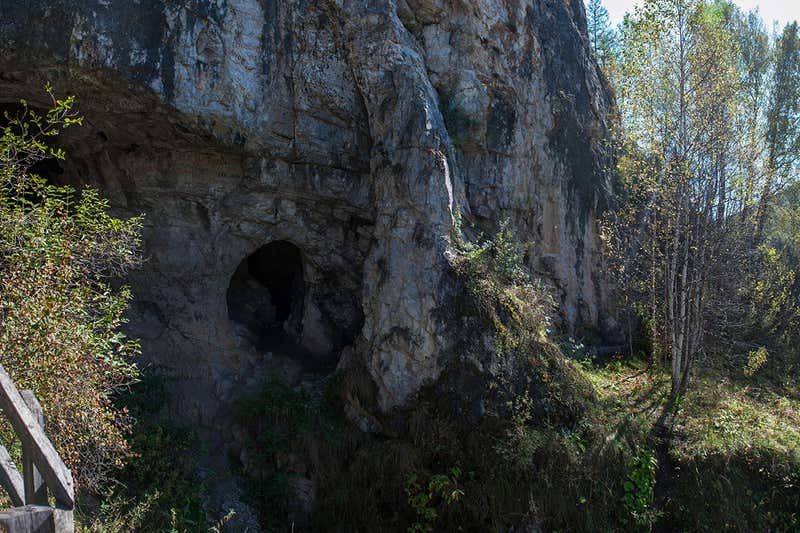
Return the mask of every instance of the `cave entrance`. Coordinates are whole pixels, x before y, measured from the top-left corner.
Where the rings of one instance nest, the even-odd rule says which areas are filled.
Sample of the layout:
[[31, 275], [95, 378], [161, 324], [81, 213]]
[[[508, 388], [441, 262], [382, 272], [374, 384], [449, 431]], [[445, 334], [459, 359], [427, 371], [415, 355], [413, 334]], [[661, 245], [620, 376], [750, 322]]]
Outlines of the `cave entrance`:
[[301, 329], [305, 291], [304, 283], [302, 257], [298, 247], [288, 241], [274, 241], [260, 248], [243, 260], [232, 277], [227, 294], [228, 313], [230, 319], [244, 329], [258, 349], [275, 350], [298, 343]]
[[[64, 171], [59, 160], [54, 157], [40, 159], [28, 169], [29, 173], [38, 175], [42, 178], [50, 185], [56, 186], [75, 185], [69, 180], [64, 178]], [[24, 122], [31, 123], [33, 115], [41, 117], [47, 117], [47, 111], [33, 106], [28, 106], [27, 108], [18, 102], [12, 102], [8, 103], [0, 103], [0, 129], [8, 126], [11, 119], [23, 119]], [[18, 127], [14, 127], [14, 133], [21, 133]]]

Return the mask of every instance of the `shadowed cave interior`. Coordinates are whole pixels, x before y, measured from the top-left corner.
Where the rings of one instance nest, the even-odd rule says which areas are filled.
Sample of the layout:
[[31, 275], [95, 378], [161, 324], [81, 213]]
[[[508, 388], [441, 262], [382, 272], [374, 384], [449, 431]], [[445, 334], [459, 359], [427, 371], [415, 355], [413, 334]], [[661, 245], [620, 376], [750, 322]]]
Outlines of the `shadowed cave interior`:
[[[29, 168], [29, 173], [40, 176], [49, 184], [54, 186], [77, 185], [64, 177], [65, 172], [59, 160], [54, 157], [39, 160]], [[30, 122], [33, 114], [43, 117], [47, 116], [47, 110], [28, 105], [28, 115], [24, 116], [25, 107], [18, 102], [8, 102], [6, 103], [0, 103], [0, 129], [8, 126], [11, 120], [23, 117], [26, 122]]]
[[301, 332], [305, 292], [302, 258], [299, 248], [288, 241], [274, 241], [258, 249], [243, 260], [233, 275], [227, 293], [228, 316], [252, 342], [259, 351], [297, 351]]

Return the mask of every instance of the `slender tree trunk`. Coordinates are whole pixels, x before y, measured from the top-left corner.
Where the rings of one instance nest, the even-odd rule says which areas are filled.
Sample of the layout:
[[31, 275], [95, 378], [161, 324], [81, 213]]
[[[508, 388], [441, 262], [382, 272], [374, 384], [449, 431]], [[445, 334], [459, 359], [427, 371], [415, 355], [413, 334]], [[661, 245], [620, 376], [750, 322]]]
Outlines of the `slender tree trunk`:
[[773, 180], [775, 173], [775, 158], [774, 151], [771, 147], [767, 162], [764, 182], [762, 189], [757, 210], [757, 223], [755, 235], [755, 240], [757, 244], [762, 240], [767, 213], [769, 200], [771, 193]]

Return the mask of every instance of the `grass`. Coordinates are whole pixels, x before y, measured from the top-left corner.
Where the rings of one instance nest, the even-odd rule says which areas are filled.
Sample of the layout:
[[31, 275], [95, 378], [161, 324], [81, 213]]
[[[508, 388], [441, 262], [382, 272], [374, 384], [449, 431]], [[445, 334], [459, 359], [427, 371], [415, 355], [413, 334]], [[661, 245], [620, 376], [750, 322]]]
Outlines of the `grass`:
[[[661, 500], [653, 504], [655, 525], [659, 528], [704, 531], [800, 531], [800, 402], [793, 387], [787, 387], [784, 376], [770, 375], [767, 371], [757, 378], [747, 379], [740, 368], [699, 368], [673, 417], [673, 434], [662, 480]], [[626, 421], [636, 420], [650, 429], [669, 406], [669, 375], [658, 367], [641, 362], [616, 360], [604, 365], [596, 365], [585, 361], [580, 364], [583, 373], [595, 388], [599, 399], [597, 417], [615, 436], [614, 427], [622, 427]]]
[[680, 468], [676, 475], [673, 493], [665, 505], [666, 516], [699, 530], [747, 530], [800, 531], [800, 401], [795, 397], [784, 395], [781, 387], [770, 387], [768, 382], [761, 380], [751, 385], [744, 385], [723, 373], [712, 371], [701, 375], [689, 392], [676, 419], [676, 432], [679, 436], [671, 452]]
[[731, 456], [738, 454], [746, 456], [759, 456], [768, 455], [783, 456], [800, 466], [800, 401], [774, 392], [768, 389], [749, 387], [742, 388], [728, 380], [724, 376], [713, 375], [701, 377], [701, 382], [689, 391], [684, 408], [677, 419], [678, 429], [684, 437], [675, 449], [676, 457], [705, 457], [714, 455]]

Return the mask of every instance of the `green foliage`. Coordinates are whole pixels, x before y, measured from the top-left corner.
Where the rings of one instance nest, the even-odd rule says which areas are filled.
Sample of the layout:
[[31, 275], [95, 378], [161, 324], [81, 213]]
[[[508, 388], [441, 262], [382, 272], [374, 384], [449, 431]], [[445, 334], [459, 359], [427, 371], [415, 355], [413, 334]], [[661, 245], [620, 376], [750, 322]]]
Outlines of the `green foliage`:
[[[477, 422], [462, 420], [453, 414], [452, 401], [440, 386], [422, 390], [411, 410], [384, 419], [395, 435], [362, 436], [337, 449], [335, 469], [328, 463], [320, 477], [318, 506], [314, 518], [315, 529], [336, 524], [341, 531], [409, 530], [498, 531], [536, 521], [549, 530], [587, 531], [620, 529], [628, 518], [620, 502], [628, 465], [637, 441], [643, 438], [640, 425], [604, 423], [591, 408], [591, 394], [583, 378], [568, 364], [552, 345], [540, 345], [541, 351], [524, 360], [528, 370], [518, 369], [526, 388], [514, 389], [519, 383], [487, 383], [490, 397], [497, 395], [502, 403], [486, 409], [488, 413]], [[543, 381], [537, 365], [544, 365], [549, 381]]]
[[[741, 13], [731, 2], [704, 0], [647, 0], [624, 23], [620, 51], [622, 71], [615, 79], [621, 119], [617, 170], [623, 190], [618, 211], [611, 217], [622, 230], [606, 240], [617, 262], [612, 269], [624, 294], [620, 298], [646, 319], [655, 360], [670, 353], [676, 385], [691, 374], [694, 359], [743, 358], [751, 349], [764, 345], [773, 355], [768, 366], [784, 363], [800, 329], [798, 267], [791, 244], [798, 225], [797, 199], [791, 184], [797, 176], [799, 130], [800, 48], [796, 25], [788, 25], [772, 40], [757, 12]], [[685, 306], [698, 316], [693, 321], [680, 311], [677, 296], [696, 303]], [[685, 273], [674, 267], [685, 264]]]
[[595, 56], [601, 65], [605, 66], [613, 60], [616, 36], [614, 31], [611, 27], [609, 13], [600, 0], [589, 0], [586, 10], [588, 31], [590, 43]]
[[[624, 526], [626, 517], [620, 502], [631, 448], [624, 430], [610, 440], [588, 420], [573, 429], [536, 423], [529, 412], [519, 418], [529, 421], [521, 426], [493, 416], [470, 428], [459, 428], [423, 403], [413, 418], [419, 417], [421, 424], [413, 426], [408, 437], [376, 440], [360, 447], [320, 490], [321, 499], [315, 522], [320, 527], [334, 523], [343, 530], [478, 531], [500, 531], [535, 521], [548, 530], [586, 531], [617, 530]], [[461, 465], [456, 473], [450, 469], [453, 464]]]
[[[465, 482], [466, 497], [459, 505], [460, 513], [453, 518], [461, 525], [470, 511], [490, 519], [481, 523], [492, 530], [509, 527], [526, 517], [540, 521], [548, 529], [585, 530], [612, 530], [625, 523], [626, 517], [620, 504], [627, 465], [636, 442], [641, 436], [640, 426], [602, 424], [591, 404], [592, 391], [585, 379], [550, 340], [550, 314], [556, 305], [543, 283], [531, 280], [523, 263], [524, 254], [508, 223], [504, 221], [491, 239], [464, 240], [458, 223], [453, 241], [456, 252], [452, 265], [482, 317], [494, 328], [495, 351], [508, 366], [491, 386], [503, 400], [504, 408], [495, 425], [486, 424], [469, 436], [456, 438], [456, 442], [474, 440], [482, 443], [478, 449], [451, 454], [451, 461], [465, 466], [465, 470], [474, 474], [474, 482]], [[480, 513], [473, 508], [478, 502], [483, 502]]]
[[411, 472], [406, 480], [405, 489], [409, 505], [415, 512], [418, 519], [408, 529], [408, 533], [429, 533], [433, 531], [438, 517], [437, 506], [450, 505], [460, 500], [464, 495], [464, 491], [459, 488], [460, 468], [452, 467], [448, 473], [432, 475], [426, 485], [416, 472]]
[[277, 375], [268, 375], [256, 394], [245, 396], [236, 401], [234, 408], [234, 420], [247, 431], [249, 442], [245, 444], [250, 459], [244, 468], [247, 499], [259, 515], [262, 527], [269, 531], [279, 531], [284, 528], [289, 509], [291, 478], [294, 474], [288, 467], [292, 456], [312, 443], [318, 456], [324, 454], [335, 448], [344, 428], [340, 415], [333, 404], [334, 390], [341, 376], [335, 375], [313, 389], [297, 389], [290, 386]]
[[772, 202], [771, 208], [767, 214], [765, 237], [772, 247], [778, 249], [783, 260], [788, 262], [796, 267], [800, 256], [800, 216], [800, 182], [794, 182], [786, 187]]
[[741, 290], [750, 302], [749, 323], [755, 330], [751, 332], [751, 336], [766, 338], [783, 347], [789, 347], [796, 343], [797, 333], [800, 329], [800, 268], [800, 264], [792, 264], [791, 254], [768, 245], [762, 245], [759, 249], [760, 264], [757, 272]]
[[768, 354], [767, 350], [763, 346], [749, 353], [747, 363], [744, 369], [744, 376], [751, 377], [767, 362]]
[[268, 531], [279, 531], [289, 510], [289, 479], [286, 471], [278, 466], [284, 462], [299, 435], [309, 429], [311, 417], [308, 406], [309, 396], [302, 391], [295, 390], [275, 375], [270, 375], [256, 394], [240, 398], [234, 406], [234, 418], [238, 424], [250, 429], [252, 443], [247, 447], [253, 457], [253, 464], [247, 467], [251, 470], [246, 473], [246, 487], [249, 500], [258, 513], [263, 527]]
[[[72, 109], [74, 98], [56, 99], [51, 92], [52, 108], [43, 114], [31, 110], [24, 101], [19, 114], [6, 116], [0, 139], [0, 325], [0, 360], [21, 389], [32, 389], [41, 402], [48, 422], [48, 432], [63, 459], [71, 469], [80, 488], [97, 490], [113, 467], [120, 467], [129, 452], [125, 436], [131, 422], [126, 412], [113, 406], [113, 395], [137, 379], [138, 371], [131, 359], [138, 353], [138, 344], [120, 332], [131, 293], [127, 287], [118, 288], [111, 283], [139, 264], [141, 219], [121, 220], [110, 216], [108, 202], [91, 188], [78, 192], [68, 187], [55, 187], [33, 173], [34, 164], [47, 158], [63, 159], [66, 155], [50, 143], [63, 130], [82, 122]], [[1, 430], [4, 442], [11, 442], [11, 429], [4, 425]]]
[[510, 465], [520, 468], [531, 468], [531, 462], [544, 446], [550, 436], [549, 432], [532, 424], [532, 415], [534, 406], [533, 401], [527, 392], [517, 396], [508, 402], [512, 422], [506, 432], [505, 438], [498, 441], [494, 450]]
[[725, 458], [714, 455], [681, 464], [681, 469], [672, 481], [670, 499], [665, 503], [660, 523], [688, 531], [797, 531], [800, 527], [800, 493], [797, 488], [800, 481], [797, 469], [785, 470], [777, 467], [771, 458], [751, 458], [736, 456]]
[[649, 528], [652, 522], [651, 506], [653, 501], [653, 490], [656, 478], [657, 459], [651, 451], [644, 451], [636, 456], [631, 466], [630, 472], [624, 484], [623, 504], [632, 517], [633, 522], [637, 525]]
[[165, 378], [149, 372], [135, 385], [116, 398], [117, 404], [128, 410], [137, 421], [132, 430], [129, 440], [131, 454], [126, 463], [111, 472], [108, 480], [98, 491], [98, 499], [95, 504], [92, 497], [85, 497], [79, 504], [79, 530], [106, 532], [128, 531], [161, 532], [209, 531], [215, 525], [204, 509], [204, 483], [198, 478], [197, 465], [194, 459], [198, 442], [196, 434], [190, 429], [175, 426], [161, 419], [160, 412], [166, 398]]
[[[675, 430], [664, 465], [661, 510], [654, 527], [665, 530], [796, 530], [798, 526], [798, 431], [796, 375], [800, 287], [795, 243], [798, 224], [797, 198], [789, 182], [796, 180], [799, 146], [800, 49], [796, 25], [790, 25], [773, 41], [756, 11], [743, 15], [731, 2], [698, 0], [647, 0], [623, 25], [620, 75], [615, 77], [621, 112], [619, 174], [624, 193], [613, 219], [628, 229], [603, 240], [612, 248], [624, 301], [643, 317], [652, 345], [652, 359], [659, 364], [670, 353], [676, 394], [670, 397], [659, 367], [648, 369], [646, 395], [631, 389], [612, 366], [588, 371], [594, 384], [603, 387], [620, 412], [650, 411], [647, 424], [655, 424], [657, 414], [674, 420]], [[649, 495], [631, 478], [626, 504], [633, 515], [651, 520], [636, 494]], [[694, 385], [688, 390], [679, 385], [691, 374]], [[679, 300], [692, 312], [681, 317]], [[703, 369], [690, 363], [702, 360]]]
[[462, 238], [459, 216], [454, 233], [454, 247], [457, 254], [453, 261], [454, 269], [478, 305], [481, 315], [493, 325], [496, 333], [496, 349], [499, 354], [510, 354], [526, 349], [531, 342], [546, 339], [552, 321], [551, 316], [556, 304], [543, 281], [531, 279], [523, 263], [524, 254], [508, 220], [503, 221], [492, 239], [479, 238], [476, 243]]
[[[771, 188], [793, 175], [797, 170], [800, 159], [800, 97], [800, 32], [797, 21], [785, 26], [775, 45], [775, 64], [772, 71], [773, 77], [767, 116], [766, 139], [768, 175], [764, 193], [768, 198], [772, 192]], [[766, 215], [765, 207], [762, 203], [762, 217]]]
[[405, 439], [370, 439], [351, 449], [336, 462], [337, 467], [322, 477], [318, 502], [313, 522], [316, 530], [322, 530], [334, 523], [340, 531], [401, 531], [408, 528], [418, 517], [409, 507], [405, 486], [409, 473], [415, 470], [422, 476], [419, 467], [419, 450]]
[[206, 530], [210, 525], [210, 520], [204, 509], [202, 496], [204, 491], [203, 485], [196, 478], [195, 465], [192, 459], [197, 442], [195, 434], [189, 430], [149, 421], [141, 421], [131, 439], [132, 456], [124, 467], [113, 475], [119, 482], [110, 485], [104, 495], [96, 522], [100, 525], [99, 529], [112, 531], [116, 528], [113, 524], [121, 522], [139, 531], [189, 531]]
[[689, 392], [676, 419], [684, 434], [669, 453], [681, 468], [675, 472], [663, 522], [667, 524], [679, 524], [688, 530], [795, 531], [800, 525], [800, 515], [796, 512], [800, 507], [800, 404], [796, 397], [788, 397], [765, 388], [743, 388], [712, 374], [702, 379], [696, 388]]
[[458, 213], [454, 230], [454, 246], [461, 254], [463, 260], [469, 263], [473, 272], [490, 275], [496, 278], [498, 284], [511, 284], [528, 281], [529, 277], [523, 263], [524, 253], [508, 219], [503, 220], [493, 238], [489, 239], [479, 237], [477, 242], [464, 239], [461, 217]]
[[[616, 78], [622, 120], [617, 169], [624, 192], [619, 212], [613, 214], [614, 237], [603, 239], [613, 250], [610, 254], [621, 289], [620, 300], [640, 312], [645, 309], [656, 353], [671, 356], [674, 393], [679, 394], [686, 385], [705, 340], [702, 329], [722, 323], [730, 315], [716, 305], [730, 299], [731, 289], [725, 282], [733, 279], [733, 269], [748, 257], [739, 235], [748, 222], [745, 216], [728, 216], [732, 185], [720, 185], [716, 173], [707, 171], [711, 165], [726, 166], [733, 160], [734, 133], [740, 77], [737, 68], [737, 44], [730, 30], [731, 11], [726, 3], [700, 0], [647, 0], [625, 23], [621, 51], [622, 74]], [[714, 273], [712, 282], [705, 281], [710, 272]]]
[[302, 391], [295, 390], [275, 375], [270, 375], [257, 394], [240, 398], [236, 403], [234, 410], [234, 417], [237, 422], [250, 426], [257, 423], [262, 427], [257, 434], [257, 446], [259, 453], [265, 456], [288, 452], [290, 445], [300, 432], [309, 428], [310, 416], [307, 406], [309, 402], [309, 396]]
[[501, 281], [507, 284], [512, 284], [521, 281], [526, 281], [528, 277], [523, 264], [524, 254], [509, 221], [507, 220], [501, 222], [500, 227], [494, 238], [490, 244], [493, 251], [494, 263], [493, 268]]
[[[32, 388], [42, 403], [48, 423], [48, 433], [78, 481], [78, 529], [89, 531], [196, 531], [212, 527], [202, 507], [202, 485], [194, 478], [193, 433], [158, 422], [148, 406], [163, 406], [163, 396], [155, 397], [152, 379], [140, 383], [138, 370], [131, 360], [139, 351], [138, 344], [120, 332], [132, 291], [115, 282], [139, 264], [141, 218], [122, 220], [109, 215], [110, 205], [96, 190], [54, 186], [33, 172], [36, 163], [51, 158], [62, 160], [67, 155], [51, 143], [62, 130], [82, 123], [73, 110], [74, 98], [59, 99], [52, 96], [52, 108], [41, 114], [29, 108], [24, 100], [17, 115], [6, 114], [0, 144], [0, 357], [20, 388]], [[3, 427], [3, 441], [12, 442], [10, 428]]]
[[[631, 489], [622, 494], [620, 507], [626, 510], [628, 527], [645, 528], [651, 525], [657, 530], [717, 531], [724, 530], [755, 531], [795, 531], [800, 523], [796, 510], [800, 505], [800, 409], [796, 390], [786, 395], [773, 391], [762, 372], [747, 381], [759, 385], [751, 388], [733, 380], [741, 378], [741, 368], [732, 369], [731, 374], [719, 374], [708, 369], [699, 372], [695, 384], [682, 399], [680, 410], [672, 410], [668, 374], [654, 366], [647, 367], [634, 362], [599, 366], [588, 363], [581, 367], [598, 392], [599, 400], [597, 414], [604, 426], [622, 428], [634, 439], [628, 441], [631, 452], [627, 452], [625, 480], [632, 482]], [[674, 413], [675, 432], [669, 452], [664, 458], [664, 483], [659, 506], [629, 508], [624, 499], [630, 493], [630, 502], [649, 500], [647, 483], [638, 484], [627, 478], [638, 468], [638, 479], [650, 479], [649, 452], [636, 452], [651, 449], [646, 434], [665, 410]], [[635, 524], [633, 511], [634, 511], [644, 522]], [[612, 431], [614, 442], [621, 433]]]
[[717, 455], [728, 458], [738, 454], [773, 455], [777, 458], [788, 455], [800, 459], [800, 403], [797, 399], [774, 392], [753, 390], [738, 387], [714, 377], [713, 373], [702, 388], [687, 395], [679, 419], [685, 426], [688, 435], [672, 450], [678, 458]]

